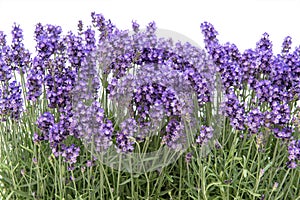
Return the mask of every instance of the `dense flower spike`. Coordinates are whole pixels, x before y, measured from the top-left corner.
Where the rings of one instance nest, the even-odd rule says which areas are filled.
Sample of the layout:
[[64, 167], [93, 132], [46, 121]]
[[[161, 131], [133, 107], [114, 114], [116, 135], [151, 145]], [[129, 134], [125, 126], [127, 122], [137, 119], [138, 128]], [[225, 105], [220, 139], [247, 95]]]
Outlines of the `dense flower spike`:
[[244, 130], [245, 120], [245, 110], [243, 105], [238, 99], [233, 90], [230, 93], [226, 95], [226, 99], [223, 105], [223, 111], [226, 117], [229, 117], [230, 121], [230, 123], [232, 126], [232, 127], [237, 129], [238, 130]]
[[90, 28], [89, 28], [84, 32], [86, 45], [85, 49], [86, 53], [89, 53], [93, 51], [94, 49], [95, 51], [96, 46], [95, 31]]
[[35, 39], [37, 43], [36, 45], [36, 49], [38, 53], [38, 54], [42, 60], [45, 60], [51, 57], [55, 52], [59, 50], [62, 30], [60, 26], [56, 26], [48, 24], [44, 26], [40, 23], [39, 22], [36, 26], [35, 33]]
[[[204, 39], [205, 47], [210, 55], [213, 55], [213, 53], [217, 44], [218, 44], [218, 40], [217, 38], [218, 32], [214, 29], [213, 25], [207, 22], [203, 22], [200, 27], [205, 38]], [[214, 59], [214, 56], [213, 57]]]
[[61, 152], [61, 154], [64, 159], [64, 161], [69, 163], [70, 164], [75, 164], [77, 161], [77, 157], [78, 157], [80, 152], [80, 148], [75, 146], [73, 143], [71, 146], [67, 146], [63, 144], [61, 147], [62, 154]]
[[12, 77], [12, 70], [10, 65], [7, 65], [1, 54], [0, 55], [0, 81], [3, 82], [8, 82]]
[[251, 49], [246, 49], [241, 55], [239, 63], [240, 63], [242, 74], [243, 75], [242, 78], [243, 82], [248, 83], [252, 88], [254, 84], [255, 86], [255, 81], [257, 80], [253, 79], [259, 75], [259, 67], [257, 64], [257, 59], [258, 57], [257, 52]]
[[269, 34], [265, 33], [264, 33], [261, 39], [257, 42], [256, 47], [256, 51], [258, 55], [258, 66], [261, 72], [267, 74], [271, 73], [270, 72], [273, 58], [272, 46], [272, 42], [269, 39]]
[[252, 110], [248, 113], [248, 114], [246, 118], [246, 125], [248, 126], [249, 132], [253, 134], [257, 134], [259, 133], [259, 129], [263, 126], [264, 122], [263, 124], [264, 118], [264, 114], [257, 108]]
[[22, 71], [22, 73], [26, 73], [24, 72], [27, 71], [28, 66], [30, 62], [30, 55], [29, 51], [24, 48], [23, 39], [23, 32], [19, 25], [14, 24], [12, 32], [12, 42], [10, 54], [11, 59], [14, 64], [12, 67], [13, 70]]
[[2, 49], [6, 44], [6, 36], [3, 31], [0, 31], [0, 49]]
[[45, 112], [38, 118], [36, 123], [38, 128], [39, 128], [42, 134], [41, 136], [35, 135], [36, 141], [47, 140], [49, 139], [48, 134], [50, 130], [54, 124], [55, 123], [53, 114], [49, 113], [50, 112]]
[[166, 133], [163, 137], [162, 139], [162, 143], [175, 150], [181, 150], [185, 148], [187, 148], [183, 145], [186, 144], [186, 136], [184, 133], [184, 128], [183, 123], [175, 119], [171, 119], [168, 123], [166, 127]]
[[43, 64], [40, 58], [36, 56], [32, 62], [32, 68], [29, 70], [27, 80], [26, 87], [27, 85], [27, 99], [32, 101], [36, 101], [42, 94], [43, 85], [44, 81]]
[[284, 40], [282, 46], [282, 52], [280, 53], [285, 54], [289, 53], [289, 52], [291, 48], [292, 42], [292, 38], [289, 36], [287, 36]]
[[96, 27], [100, 32], [100, 40], [104, 38], [109, 37], [111, 36], [115, 28], [115, 27], [111, 22], [110, 20], [105, 20], [104, 16], [101, 14], [95, 14], [95, 12], [92, 12], [91, 14], [92, 18], [92, 22], [95, 28]]
[[136, 21], [132, 21], [132, 27], [133, 31], [137, 33], [138, 31], [139, 33], [139, 28], [140, 26]]
[[111, 121], [105, 118], [104, 111], [101, 107], [100, 103], [95, 101], [90, 105], [86, 105], [81, 101], [76, 104], [73, 110], [74, 112], [70, 125], [70, 129], [77, 134], [79, 138], [83, 139], [86, 146], [93, 149], [99, 153], [104, 153], [112, 144], [112, 137], [114, 129]]
[[196, 144], [197, 143], [202, 146], [203, 145], [208, 143], [209, 141], [213, 136], [213, 129], [212, 127], [202, 126], [200, 129], [200, 133], [197, 138], [196, 140]]
[[23, 100], [21, 96], [22, 94], [21, 86], [16, 81], [12, 81], [7, 87], [0, 88], [0, 115], [3, 120], [4, 120], [8, 117], [12, 117], [10, 118], [17, 120], [21, 117], [21, 114], [23, 110]]
[[120, 152], [127, 153], [127, 152], [131, 152], [134, 150], [135, 136], [137, 133], [138, 129], [137, 124], [135, 120], [131, 118], [129, 118], [120, 124], [120, 129], [121, 129], [116, 135], [116, 147], [119, 153]]
[[75, 35], [71, 32], [69, 32], [65, 40], [66, 40], [67, 44], [67, 53], [69, 61], [70, 62], [72, 67], [76, 69], [78, 71], [83, 61], [85, 56], [83, 43], [83, 39], [80, 37]]
[[291, 140], [288, 146], [289, 157], [287, 158], [289, 159], [288, 166], [291, 168], [296, 168], [298, 165], [297, 161], [298, 163], [300, 160], [300, 140]]
[[288, 104], [284, 103], [285, 104], [280, 104], [276, 102], [275, 102], [271, 105], [272, 111], [271, 110], [272, 120], [273, 124], [278, 125], [286, 125], [291, 119], [291, 114], [290, 109]]
[[66, 58], [62, 56], [58, 56], [54, 59], [52, 64], [48, 66], [49, 72], [47, 76], [45, 78], [45, 84], [47, 88], [47, 98], [49, 99], [49, 103], [48, 107], [53, 108], [59, 108], [60, 110], [64, 109], [67, 105], [71, 105], [72, 99], [72, 95], [71, 95], [73, 87], [74, 87], [77, 75], [75, 70], [73, 70], [70, 68], [66, 67]]

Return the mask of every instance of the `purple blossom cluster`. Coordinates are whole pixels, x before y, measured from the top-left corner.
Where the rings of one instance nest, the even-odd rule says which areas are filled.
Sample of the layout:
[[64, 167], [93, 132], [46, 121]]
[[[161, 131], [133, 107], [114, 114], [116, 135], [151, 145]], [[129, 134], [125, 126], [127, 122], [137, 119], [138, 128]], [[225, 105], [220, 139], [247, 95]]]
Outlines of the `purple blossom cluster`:
[[166, 127], [166, 133], [163, 137], [162, 139], [162, 143], [165, 144], [172, 149], [177, 150], [177, 151], [180, 150], [187, 148], [184, 146], [186, 143], [186, 136], [184, 133], [184, 127], [182, 122], [177, 120], [178, 119], [171, 119], [168, 123]]
[[62, 29], [60, 26], [56, 26], [49, 24], [43, 26], [40, 22], [36, 26], [34, 34], [35, 34], [36, 46], [36, 50], [41, 60], [45, 60], [49, 59], [52, 55], [61, 50], [61, 37]]
[[36, 56], [32, 62], [32, 66], [28, 73], [26, 86], [27, 88], [27, 99], [34, 102], [42, 95], [43, 89], [44, 78], [43, 67], [43, 63], [40, 58], [37, 57]]
[[74, 109], [74, 114], [72, 117], [72, 121], [70, 125], [71, 129], [72, 130], [77, 132], [79, 138], [81, 138], [86, 146], [87, 147], [99, 153], [104, 152], [112, 145], [112, 138], [114, 129], [113, 124], [110, 120], [106, 119], [104, 111], [101, 107], [100, 102], [95, 101], [90, 105], [86, 105], [82, 102], [78, 102], [78, 103]]
[[61, 118], [59, 122], [55, 123], [55, 119], [52, 113], [45, 112], [38, 118], [36, 123], [41, 133], [35, 133], [33, 137], [34, 142], [37, 143], [43, 141], [48, 141], [53, 154], [55, 157], [62, 156], [65, 160], [67, 162], [72, 165], [72, 164], [76, 163], [76, 160], [79, 155], [80, 149], [79, 147], [75, 147], [75, 145], [68, 146], [63, 143], [70, 135], [78, 136], [79, 135], [70, 128], [71, 124], [71, 117], [66, 114], [62, 114]]
[[9, 55], [11, 59], [12, 63], [12, 65], [11, 65], [13, 70], [21, 71], [23, 74], [27, 69], [31, 61], [30, 55], [29, 51], [25, 49], [23, 42], [23, 31], [20, 27], [19, 25], [14, 24], [12, 32], [12, 41], [11, 48], [9, 52]]
[[[145, 132], [148, 136], [152, 134], [150, 130], [160, 132], [165, 123], [167, 130], [167, 128], [171, 130], [174, 125], [174, 121], [169, 122], [165, 121], [167, 119], [176, 118], [181, 127], [181, 130], [172, 133], [169, 131], [163, 132], [163, 136], [165, 139], [165, 143], [167, 146], [176, 148], [175, 144], [178, 138], [182, 135], [184, 131], [183, 120], [182, 116], [188, 115], [192, 115], [193, 109], [193, 100], [191, 97], [195, 92], [192, 87], [192, 83], [187, 80], [185, 74], [166, 65], [162, 65], [159, 69], [155, 64], [153, 65], [147, 64], [136, 71], [135, 76], [130, 74], [119, 80], [115, 78], [111, 85], [119, 86], [111, 89], [110, 92], [110, 97], [116, 102], [125, 104], [124, 107], [133, 110], [129, 113], [132, 117], [136, 117], [139, 125], [140, 133], [135, 138], [142, 141], [145, 136], [143, 132]], [[174, 142], [174, 146], [170, 144]], [[126, 110], [121, 108], [120, 110]]]
[[118, 152], [126, 153], [131, 152], [133, 152], [134, 149], [135, 139], [134, 139], [137, 134], [138, 130], [137, 121], [136, 123], [135, 119], [134, 119], [131, 118], [127, 119], [120, 124], [120, 130], [116, 135], [116, 147]]
[[83, 43], [83, 38], [79, 36], [75, 35], [71, 32], [69, 32], [69, 33], [65, 39], [67, 43], [67, 53], [69, 60], [70, 63], [73, 69], [79, 70], [82, 63], [85, 57], [85, 51]]
[[86, 106], [80, 107], [81, 104], [91, 99], [91, 94], [96, 94], [99, 87], [99, 82], [93, 80], [92, 91], [85, 93], [85, 89], [91, 90], [88, 86], [90, 77], [95, 75], [96, 73], [93, 67], [90, 68], [91, 63], [88, 57], [95, 48], [95, 32], [89, 28], [85, 31], [82, 30], [84, 34], [76, 35], [70, 32], [64, 37], [61, 36], [62, 29], [58, 26], [38, 24], [36, 27], [35, 36], [37, 43], [36, 47], [38, 54], [33, 61], [32, 67], [28, 74], [27, 81], [27, 99], [31, 101], [36, 101], [43, 92], [42, 88], [44, 87], [48, 103], [48, 108], [55, 109], [59, 112], [59, 118], [54, 121], [53, 115], [49, 112], [44, 113], [37, 121], [38, 128], [40, 129], [40, 133], [34, 133], [34, 142], [45, 141], [49, 142], [52, 153], [56, 156], [63, 156], [66, 162], [75, 165], [76, 159], [79, 155], [80, 147], [76, 147], [73, 143], [70, 147], [64, 143], [71, 137], [83, 140], [87, 142], [93, 140], [97, 151], [101, 151], [111, 145], [111, 134], [113, 130], [113, 124], [109, 121], [104, 121], [103, 112], [99, 104], [95, 104], [91, 107]]
[[150, 84], [142, 86], [141, 88], [137, 88], [137, 89], [133, 96], [134, 102], [137, 106], [137, 110], [139, 113], [141, 118], [145, 120], [148, 115], [149, 117], [150, 110], [150, 106], [154, 104], [158, 106], [159, 105], [163, 105], [166, 111], [166, 115], [169, 116], [178, 116], [180, 115], [181, 107], [179, 101], [176, 97], [176, 95], [175, 91], [170, 88], [166, 88], [163, 86], [153, 83], [155, 84]]
[[13, 119], [18, 120], [21, 116], [21, 114], [23, 110], [23, 103], [21, 86], [15, 81], [13, 81], [8, 84], [10, 85], [4, 85], [4, 87], [0, 88], [0, 114], [1, 120], [6, 120], [7, 117], [11, 117]]
[[63, 144], [61, 147], [62, 154], [61, 154], [64, 159], [64, 161], [71, 164], [71, 165], [76, 163], [77, 161], [77, 157], [78, 157], [80, 152], [80, 148], [75, 146], [74, 144], [73, 144], [69, 146], [67, 146]]
[[[25, 51], [22, 41], [23, 40], [22, 31], [17, 25], [14, 25], [12, 33], [13, 35], [13, 43], [12, 45], [13, 49], [7, 44], [6, 39], [6, 35], [0, 30], [0, 114], [1, 120], [5, 121], [9, 117], [15, 120], [20, 119], [23, 109], [23, 105], [22, 92], [21, 86], [17, 80], [16, 81], [13, 75], [15, 70], [19, 71], [19, 69], [24, 70], [23, 66], [25, 66], [24, 62], [29, 62], [28, 53], [25, 57]], [[21, 67], [17, 69], [15, 63], [17, 59], [25, 59], [23, 60], [18, 60], [23, 63], [17, 65]], [[24, 54], [18, 55], [22, 53]], [[20, 58], [17, 57], [20, 56]]]
[[[117, 79], [127, 75], [127, 71], [135, 65], [138, 65], [142, 67], [150, 65], [154, 65], [158, 67], [163, 65], [171, 67], [173, 71], [178, 71], [175, 73], [181, 73], [185, 74], [186, 78], [193, 86], [193, 88], [197, 94], [199, 105], [206, 103], [211, 101], [211, 91], [213, 90], [211, 82], [213, 82], [214, 73], [212, 69], [211, 64], [207, 59], [204, 52], [199, 50], [188, 43], [184, 44], [177, 42], [174, 46], [169, 40], [159, 39], [155, 36], [156, 26], [154, 22], [148, 24], [146, 32], [137, 32], [131, 36], [126, 33], [119, 37], [121, 41], [125, 41], [122, 44], [116, 45], [116, 41], [112, 39], [106, 42], [113, 46], [117, 46], [117, 52], [120, 51], [121, 55], [117, 54], [113, 59], [109, 69]], [[138, 26], [136, 22], [134, 22], [134, 26]]]
[[[292, 38], [288, 36], [283, 41], [281, 54], [274, 55], [272, 49], [272, 44], [267, 33], [263, 34], [261, 39], [256, 44], [256, 49], [248, 49], [240, 54], [236, 46], [228, 43], [224, 45], [220, 44], [217, 38], [218, 33], [210, 23], [205, 22], [200, 25], [205, 38], [205, 46], [216, 67], [222, 79], [223, 89], [227, 98], [223, 106], [223, 111], [226, 117], [229, 117], [231, 126], [239, 130], [246, 130], [252, 134], [259, 134], [264, 127], [271, 130], [275, 137], [289, 141], [294, 137], [299, 137], [299, 133], [292, 122], [294, 121], [293, 115], [297, 114], [295, 107], [299, 101], [300, 61], [299, 46], [292, 52], [291, 50]], [[289, 149], [297, 148], [294, 140], [290, 145]], [[295, 167], [295, 162], [291, 162], [290, 167]]]
[[0, 81], [3, 82], [8, 82], [12, 77], [12, 70], [10, 66], [6, 64], [5, 60], [3, 58], [1, 54], [0, 59]]
[[291, 140], [288, 146], [289, 157], [287, 158], [289, 159], [288, 166], [291, 168], [296, 168], [298, 166], [297, 161], [300, 161], [300, 140]]
[[42, 134], [43, 135], [38, 135], [36, 132], [34, 135], [34, 141], [37, 142], [43, 140], [47, 140], [49, 139], [48, 134], [53, 125], [55, 120], [54, 121], [54, 116], [50, 113], [49, 112], [45, 112], [36, 120], [37, 126], [40, 130]]
[[207, 144], [213, 136], [213, 131], [214, 131], [212, 127], [205, 126], [201, 126], [199, 135], [198, 136], [196, 140], [196, 143], [202, 146], [203, 145]]
[[[61, 36], [62, 30], [60, 26], [56, 26], [48, 24], [43, 26], [41, 23], [38, 23], [35, 28], [35, 33], [34, 31], [35, 36], [36, 46], [37, 55], [32, 60], [30, 69], [28, 70], [26, 88], [27, 86], [27, 100], [34, 102], [41, 96], [43, 92], [43, 88], [47, 73], [48, 75], [48, 80], [51, 73], [52, 74], [51, 70], [55, 68], [54, 65], [63, 65], [64, 63], [57, 58], [54, 60], [52, 59], [54, 54], [61, 58], [64, 50], [64, 45], [62, 44], [62, 40]], [[51, 106], [53, 107], [54, 102]]]
[[[32, 63], [32, 66], [27, 77], [27, 99], [30, 101], [35, 101], [40, 97], [43, 92], [43, 88], [45, 88], [45, 92], [48, 102], [48, 109], [56, 109], [59, 114], [55, 123], [53, 115], [49, 112], [44, 113], [36, 122], [41, 132], [34, 135], [34, 141], [48, 141], [52, 152], [56, 156], [63, 156], [66, 162], [75, 165], [76, 159], [79, 155], [80, 147], [76, 147], [73, 143], [71, 146], [65, 144], [66, 140], [71, 137], [78, 139], [91, 139], [92, 136], [88, 135], [86, 131], [89, 125], [97, 124], [97, 121], [93, 120], [89, 123], [85, 121], [85, 127], [80, 125], [81, 119], [77, 116], [81, 111], [77, 105], [83, 100], [89, 100], [89, 92], [82, 100], [80, 94], [84, 93], [83, 89], [87, 88], [88, 80], [91, 75], [96, 75], [95, 71], [89, 70], [89, 63], [87, 58], [95, 48], [95, 33], [92, 29], [82, 30], [83, 34], [76, 35], [70, 32], [65, 36], [61, 35], [62, 31], [61, 27], [48, 24], [44, 26], [39, 23], [36, 27], [35, 34], [37, 54]], [[99, 123], [97, 127], [98, 133], [94, 133], [93, 137], [97, 138], [95, 141], [98, 150], [104, 146], [103, 140], [100, 136], [104, 133], [109, 135], [113, 126], [112, 123]], [[84, 119], [90, 119], [92, 112], [90, 115], [83, 114]], [[111, 143], [111, 139], [106, 139], [107, 143]], [[97, 106], [91, 108], [96, 110]], [[96, 85], [100, 85], [97, 81]]]
[[[82, 21], [78, 21], [78, 34], [70, 32], [63, 37], [61, 26], [36, 24], [35, 33], [37, 55], [32, 58], [30, 53], [24, 48], [22, 28], [14, 23], [12, 34], [12, 45], [6, 43], [6, 35], [0, 31], [0, 115], [3, 120], [8, 118], [19, 119], [23, 110], [23, 103], [21, 85], [13, 78], [16, 71], [26, 80], [26, 101], [34, 103], [45, 93], [47, 100], [47, 107], [44, 113], [38, 117], [36, 124], [39, 130], [32, 136], [35, 142], [48, 142], [54, 155], [63, 157], [66, 162], [74, 165], [80, 154], [80, 146], [66, 144], [69, 138], [81, 140], [85, 146], [99, 153], [113, 147], [120, 153], [134, 152], [136, 142], [143, 142], [146, 135], [152, 132], [158, 133], [163, 144], [173, 149], [182, 149], [186, 143], [185, 116], [193, 116], [195, 108], [204, 109], [207, 103], [214, 103], [213, 93], [218, 74], [221, 78], [221, 82], [226, 99], [222, 106], [223, 114], [230, 120], [230, 124], [234, 129], [252, 134], [258, 134], [265, 128], [270, 129], [275, 137], [289, 141], [289, 166], [294, 168], [299, 157], [299, 141], [292, 139], [299, 134], [292, 123], [294, 119], [295, 105], [300, 96], [300, 47], [291, 52], [292, 38], [287, 36], [284, 40], [281, 54], [273, 55], [272, 44], [266, 32], [257, 43], [255, 49], [250, 49], [240, 52], [236, 45], [230, 43], [220, 44], [217, 38], [218, 33], [210, 23], [205, 22], [201, 24], [206, 49], [208, 53], [188, 43], [178, 42], [174, 44], [172, 40], [157, 37], [156, 32], [157, 28], [155, 22], [149, 23], [145, 31], [141, 31], [138, 22], [132, 21], [133, 34], [126, 30], [120, 30], [101, 14], [91, 13], [93, 26], [84, 27]], [[204, 115], [205, 126], [201, 126], [195, 140], [201, 147], [213, 138], [214, 129], [206, 121]], [[119, 108], [116, 113], [111, 113], [110, 106]], [[193, 119], [189, 119], [192, 129], [197, 122]], [[194, 105], [195, 99], [198, 105]]]
[[9, 81], [12, 77], [12, 68], [9, 62], [7, 62], [11, 59], [7, 59], [8, 57], [7, 49], [9, 49], [9, 46], [6, 45], [6, 36], [1, 30], [0, 32], [0, 80], [1, 82], [5, 82]]
[[47, 97], [49, 101], [48, 107], [51, 108], [57, 108], [62, 109], [68, 105], [70, 105], [72, 100], [71, 99], [71, 92], [75, 83], [76, 75], [75, 71], [64, 68], [59, 68], [62, 66], [57, 66], [57, 68], [55, 68], [51, 74], [48, 74], [45, 78], [45, 84], [47, 88]]
[[246, 118], [246, 124], [250, 133], [252, 134], [256, 134], [259, 133], [260, 129], [264, 124], [264, 113], [263, 113], [257, 108], [253, 109], [248, 113], [248, 114]]
[[245, 113], [245, 109], [243, 103], [239, 101], [238, 97], [235, 94], [233, 90], [228, 94], [226, 95], [226, 99], [222, 106], [223, 106], [223, 111], [224, 115], [230, 119], [230, 123], [232, 127], [237, 129], [238, 130], [244, 130], [245, 128], [245, 122], [246, 118]]

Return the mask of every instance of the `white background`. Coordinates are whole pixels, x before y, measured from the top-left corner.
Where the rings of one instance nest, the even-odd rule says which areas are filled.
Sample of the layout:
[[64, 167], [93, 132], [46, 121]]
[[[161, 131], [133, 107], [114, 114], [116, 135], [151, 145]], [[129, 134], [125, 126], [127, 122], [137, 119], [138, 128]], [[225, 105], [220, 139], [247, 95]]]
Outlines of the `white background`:
[[0, 30], [4, 31], [8, 36], [9, 43], [11, 39], [10, 34], [13, 23], [17, 22], [24, 31], [26, 48], [33, 50], [34, 44], [33, 33], [35, 25], [39, 22], [44, 24], [48, 23], [62, 26], [65, 33], [70, 30], [76, 32], [78, 20], [83, 20], [85, 26], [91, 24], [90, 12], [103, 13], [106, 18], [110, 18], [112, 22], [122, 29], [131, 29], [131, 20], [136, 20], [144, 28], [150, 21], [155, 21], [158, 28], [173, 30], [182, 34], [196, 42], [203, 48], [203, 36], [200, 29], [200, 24], [205, 21], [212, 23], [219, 33], [219, 39], [222, 44], [228, 41], [236, 44], [239, 48], [242, 51], [248, 48], [254, 48], [256, 43], [264, 32], [269, 33], [274, 46], [274, 52], [279, 53], [282, 42], [285, 36], [290, 35], [293, 39], [293, 47], [300, 45], [300, 0], [205, 0], [179, 0], [101, 0], [4, 0], [0, 0]]

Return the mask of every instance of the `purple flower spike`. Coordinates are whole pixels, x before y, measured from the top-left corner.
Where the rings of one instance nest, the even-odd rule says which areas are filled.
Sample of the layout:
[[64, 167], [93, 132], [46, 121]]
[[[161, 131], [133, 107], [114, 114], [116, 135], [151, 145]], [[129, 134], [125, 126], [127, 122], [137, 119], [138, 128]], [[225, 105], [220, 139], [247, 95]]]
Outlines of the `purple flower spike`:
[[13, 70], [22, 71], [22, 73], [25, 73], [26, 72], [30, 62], [31, 62], [30, 58], [30, 54], [29, 51], [24, 48], [23, 39], [23, 31], [20, 27], [19, 25], [14, 24], [12, 32], [12, 41], [11, 50], [9, 53], [10, 56], [12, 61], [14, 64], [12, 67]]
[[230, 93], [226, 95], [227, 99], [226, 100], [223, 104], [223, 112], [225, 115], [225, 116], [230, 118], [230, 123], [232, 126], [232, 127], [237, 129], [238, 130], [243, 130], [245, 129], [244, 124], [245, 126], [245, 109], [243, 105], [238, 99], [234, 92], [235, 91], [230, 91]]
[[18, 83], [16, 81], [12, 81], [7, 88], [3, 88], [3, 90], [2, 91], [0, 87], [0, 115], [5, 121], [6, 117], [10, 117], [13, 119], [18, 120], [21, 116], [21, 114], [23, 110], [23, 100], [21, 96], [22, 92], [20, 84], [16, 84]]
[[196, 140], [196, 144], [197, 143], [201, 146], [207, 144], [209, 141], [213, 136], [213, 129], [212, 127], [202, 126], [200, 130], [200, 133]]
[[291, 140], [288, 147], [289, 156], [288, 159], [289, 159], [288, 166], [290, 168], [296, 168], [298, 166], [297, 162], [300, 161], [300, 140]]
[[61, 154], [64, 159], [64, 161], [69, 163], [70, 164], [75, 164], [77, 161], [77, 157], [78, 157], [80, 152], [80, 148], [75, 146], [73, 143], [71, 146], [67, 146], [63, 144], [61, 146], [61, 152], [62, 152]]
[[131, 152], [133, 152], [134, 148], [134, 136], [136, 135], [137, 131], [137, 124], [135, 120], [130, 118], [120, 124], [121, 131], [117, 133], [116, 138], [116, 147], [118, 152], [126, 153]]
[[38, 118], [36, 123], [38, 127], [41, 131], [43, 135], [41, 136], [37, 136], [39, 135], [35, 134], [35, 138], [37, 141], [44, 140], [48, 140], [48, 134], [54, 124], [54, 117], [51, 113], [47, 112], [45, 112]]
[[167, 145], [170, 148], [176, 150], [181, 150], [185, 148], [186, 140], [186, 135], [184, 135], [184, 127], [182, 123], [175, 119], [171, 119], [167, 125], [166, 128], [166, 133], [163, 137], [162, 139], [162, 143]]

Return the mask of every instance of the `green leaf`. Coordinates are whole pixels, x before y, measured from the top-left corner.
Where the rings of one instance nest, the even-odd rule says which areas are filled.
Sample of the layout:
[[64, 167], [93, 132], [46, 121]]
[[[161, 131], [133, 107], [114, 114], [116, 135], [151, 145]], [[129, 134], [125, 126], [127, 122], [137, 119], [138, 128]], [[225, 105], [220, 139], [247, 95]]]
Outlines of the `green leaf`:
[[247, 189], [242, 189], [245, 191], [251, 194], [252, 196], [257, 197], [261, 197], [261, 194], [259, 194]]
[[33, 198], [31, 194], [30, 196], [28, 193], [21, 191], [17, 191], [19, 190], [12, 189], [15, 193], [16, 194], [23, 197], [26, 197], [26, 199], [32, 199]]
[[246, 178], [248, 174], [248, 170], [247, 169], [243, 169], [243, 174], [244, 178]]
[[172, 184], [174, 182], [173, 178], [168, 174], [165, 174], [165, 176]]
[[130, 182], [131, 180], [132, 179], [127, 179], [127, 180], [119, 184], [120, 186], [123, 185], [124, 185]]

